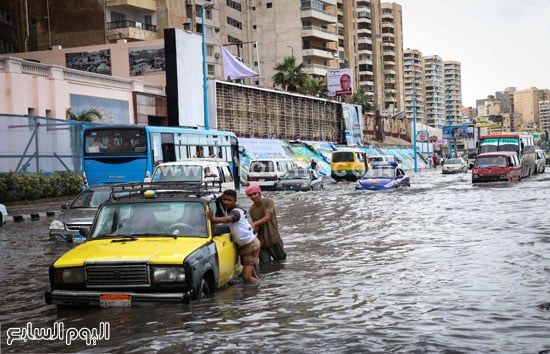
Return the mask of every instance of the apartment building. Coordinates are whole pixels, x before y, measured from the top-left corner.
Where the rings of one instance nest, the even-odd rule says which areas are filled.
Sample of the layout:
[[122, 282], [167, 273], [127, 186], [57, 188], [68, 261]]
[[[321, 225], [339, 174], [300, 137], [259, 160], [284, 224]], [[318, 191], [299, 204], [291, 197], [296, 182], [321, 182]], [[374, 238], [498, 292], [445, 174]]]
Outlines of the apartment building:
[[443, 61], [443, 67], [444, 89], [446, 99], [445, 108], [447, 124], [456, 125], [462, 124], [462, 116], [461, 112], [462, 102], [461, 75], [461, 66], [460, 62], [454, 61]]
[[424, 65], [422, 53], [418, 50], [414, 49], [408, 49], [404, 51], [404, 65], [403, 69], [404, 73], [404, 86], [405, 106], [406, 116], [411, 119], [416, 113], [416, 118], [417, 122], [427, 125], [427, 121], [425, 113], [424, 71], [423, 70]]
[[550, 100], [546, 100], [542, 101], [539, 101], [539, 130], [542, 131], [550, 132]]
[[424, 79], [425, 101], [425, 107], [426, 121], [428, 125], [438, 128], [448, 125], [445, 115], [445, 98], [443, 68], [443, 62], [442, 58], [436, 55], [425, 56], [423, 62]]
[[381, 73], [383, 76], [383, 86], [382, 90], [384, 106], [384, 109], [389, 110], [394, 114], [405, 110], [404, 98], [403, 59], [403, 42], [402, 19], [402, 12], [401, 5], [394, 3], [381, 3], [381, 45], [382, 67]]
[[550, 90], [546, 89], [538, 89], [535, 87], [532, 88], [515, 91], [513, 95], [513, 105], [514, 107], [512, 125], [512, 129], [516, 131], [532, 131], [536, 130], [540, 127], [539, 110], [539, 102], [550, 99]]

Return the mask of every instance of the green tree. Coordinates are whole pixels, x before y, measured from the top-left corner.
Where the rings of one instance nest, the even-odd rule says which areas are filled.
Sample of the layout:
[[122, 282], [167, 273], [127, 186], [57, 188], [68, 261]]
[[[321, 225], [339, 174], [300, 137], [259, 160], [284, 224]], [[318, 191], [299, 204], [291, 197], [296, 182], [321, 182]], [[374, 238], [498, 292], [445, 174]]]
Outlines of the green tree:
[[320, 97], [326, 97], [328, 90], [325, 82], [321, 80], [311, 79], [307, 79], [304, 83], [303, 85], [298, 91], [303, 94], [308, 95]]
[[292, 92], [298, 92], [298, 89], [302, 87], [305, 83], [309, 76], [303, 71], [304, 67], [303, 63], [297, 65], [295, 57], [288, 57], [284, 59], [283, 63], [278, 64], [275, 68], [276, 73], [273, 77], [274, 83], [275, 85], [279, 85], [287, 91]]
[[90, 109], [82, 111], [77, 114], [73, 113], [70, 108], [67, 111], [67, 119], [84, 122], [93, 122], [93, 117], [98, 118], [96, 119], [101, 121], [102, 117], [101, 113], [97, 110], [93, 108]]
[[367, 94], [363, 89], [359, 88], [352, 96], [351, 99], [351, 103], [359, 105], [361, 105], [363, 113], [369, 112], [373, 110], [373, 107], [371, 99], [372, 96]]

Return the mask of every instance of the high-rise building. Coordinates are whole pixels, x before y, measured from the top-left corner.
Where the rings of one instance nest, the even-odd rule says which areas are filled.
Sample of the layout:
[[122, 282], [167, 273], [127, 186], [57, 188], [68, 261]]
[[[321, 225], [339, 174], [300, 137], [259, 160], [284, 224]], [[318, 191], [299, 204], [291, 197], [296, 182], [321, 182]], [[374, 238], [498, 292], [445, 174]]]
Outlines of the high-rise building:
[[436, 55], [424, 56], [423, 61], [425, 100], [425, 107], [426, 123], [433, 127], [440, 128], [447, 124], [445, 114], [445, 96], [443, 74], [443, 62], [442, 58]]
[[419, 123], [427, 124], [425, 113], [424, 73], [423, 68], [423, 59], [422, 54], [420, 51], [413, 49], [408, 49], [404, 51], [404, 63], [403, 67], [405, 84], [404, 87], [405, 105], [406, 115], [408, 118], [412, 118], [416, 112], [416, 118]]
[[403, 74], [403, 42], [402, 19], [402, 12], [401, 5], [394, 3], [381, 3], [381, 46], [382, 66], [380, 71], [383, 76], [383, 83], [382, 94], [383, 92], [384, 109], [392, 111], [395, 114], [405, 109], [403, 90], [404, 85]]
[[461, 66], [460, 62], [454, 61], [444, 61], [443, 64], [444, 89], [445, 95], [445, 107], [447, 123], [449, 125], [462, 125], [462, 111], [461, 113], [462, 101], [461, 76]]

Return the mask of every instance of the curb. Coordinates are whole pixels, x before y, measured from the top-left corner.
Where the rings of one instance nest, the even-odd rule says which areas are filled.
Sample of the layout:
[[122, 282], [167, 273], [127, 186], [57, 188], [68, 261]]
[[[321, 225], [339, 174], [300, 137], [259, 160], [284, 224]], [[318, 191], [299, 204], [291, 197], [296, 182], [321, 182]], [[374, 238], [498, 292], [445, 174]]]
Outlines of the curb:
[[6, 223], [12, 222], [16, 223], [26, 221], [24, 220], [29, 220], [33, 221], [38, 220], [41, 218], [45, 218], [54, 217], [60, 212], [52, 211], [45, 211], [47, 212], [42, 212], [26, 214], [14, 215], [8, 215], [7, 220], [6, 218]]

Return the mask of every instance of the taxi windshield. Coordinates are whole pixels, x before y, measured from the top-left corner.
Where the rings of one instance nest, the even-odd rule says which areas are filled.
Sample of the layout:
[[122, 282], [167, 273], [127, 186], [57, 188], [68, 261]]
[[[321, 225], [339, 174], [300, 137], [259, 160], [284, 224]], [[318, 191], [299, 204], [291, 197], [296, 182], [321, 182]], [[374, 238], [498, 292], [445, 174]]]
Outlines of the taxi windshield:
[[180, 236], [191, 236], [208, 237], [205, 204], [200, 202], [182, 201], [168, 201], [166, 202], [143, 202], [105, 205], [100, 211], [91, 234], [89, 238], [116, 237], [161, 236], [175, 237]]

